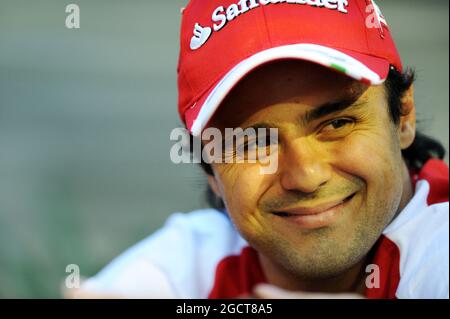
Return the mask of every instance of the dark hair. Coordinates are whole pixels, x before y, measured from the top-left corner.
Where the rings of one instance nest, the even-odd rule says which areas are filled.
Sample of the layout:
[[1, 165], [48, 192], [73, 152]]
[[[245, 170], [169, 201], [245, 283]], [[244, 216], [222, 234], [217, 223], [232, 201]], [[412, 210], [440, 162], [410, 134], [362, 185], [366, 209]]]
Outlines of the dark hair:
[[[403, 114], [403, 106], [401, 101], [407, 91], [411, 86], [415, 80], [415, 73], [411, 68], [402, 73], [398, 71], [392, 66], [391, 67], [385, 85], [387, 93], [388, 104], [392, 122], [396, 125], [399, 125], [400, 118]], [[445, 155], [445, 150], [442, 144], [435, 139], [416, 131], [416, 136], [411, 146], [401, 152], [409, 169], [413, 171], [419, 171], [427, 161], [432, 158], [436, 158], [443, 159]], [[206, 200], [211, 207], [218, 209], [223, 209], [224, 205], [223, 201], [215, 195], [208, 185], [206, 192]], [[209, 175], [214, 175], [210, 165], [201, 160], [200, 164], [204, 172]], [[192, 145], [192, 136], [191, 143]]]
[[[445, 155], [445, 150], [442, 144], [435, 139], [425, 135], [417, 130], [416, 132], [416, 136], [411, 146], [401, 152], [409, 169], [415, 171], [420, 170], [425, 163], [432, 158], [436, 158], [443, 159]], [[392, 66], [385, 84], [387, 92], [389, 109], [392, 121], [398, 126], [402, 112], [402, 105], [401, 100], [406, 92], [411, 86], [415, 80], [415, 72], [408, 68], [403, 74], [399, 72]]]

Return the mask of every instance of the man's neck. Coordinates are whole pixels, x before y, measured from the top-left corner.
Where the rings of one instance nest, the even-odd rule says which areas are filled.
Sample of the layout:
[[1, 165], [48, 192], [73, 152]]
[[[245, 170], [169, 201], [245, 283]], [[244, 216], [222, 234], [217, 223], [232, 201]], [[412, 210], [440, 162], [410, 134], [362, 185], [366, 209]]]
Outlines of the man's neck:
[[261, 265], [264, 270], [266, 278], [269, 283], [284, 289], [292, 291], [318, 292], [331, 293], [337, 293], [352, 292], [362, 294], [364, 294], [365, 288], [365, 270], [368, 258], [365, 258], [351, 268], [335, 277], [324, 279], [310, 280], [306, 280], [299, 278], [292, 274], [286, 271], [280, 272], [280, 268], [273, 264], [270, 260], [259, 254], [259, 257]]
[[403, 165], [403, 189], [402, 196], [397, 212], [396, 216], [401, 213], [406, 206], [410, 201], [414, 195], [414, 188], [412, 182], [411, 176], [406, 164], [405, 162]]

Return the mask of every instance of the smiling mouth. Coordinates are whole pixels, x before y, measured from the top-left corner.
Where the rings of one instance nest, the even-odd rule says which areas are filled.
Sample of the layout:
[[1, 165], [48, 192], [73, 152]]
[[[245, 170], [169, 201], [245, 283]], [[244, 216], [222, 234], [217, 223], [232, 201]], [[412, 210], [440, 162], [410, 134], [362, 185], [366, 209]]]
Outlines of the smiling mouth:
[[294, 222], [300, 226], [304, 228], [314, 228], [323, 227], [333, 222], [337, 217], [342, 210], [346, 203], [347, 203], [357, 194], [355, 193], [341, 200], [333, 201], [323, 204], [317, 205], [313, 207], [300, 207], [292, 208], [277, 212], [274, 212], [273, 214], [286, 220]]
[[347, 197], [342, 200], [331, 202], [324, 204], [318, 205], [314, 207], [306, 208], [308, 207], [287, 209], [285, 211], [275, 212], [273, 213], [276, 215], [282, 217], [296, 216], [309, 215], [315, 215], [320, 214], [335, 207], [345, 203], [352, 199], [355, 195], [356, 193], [353, 194]]

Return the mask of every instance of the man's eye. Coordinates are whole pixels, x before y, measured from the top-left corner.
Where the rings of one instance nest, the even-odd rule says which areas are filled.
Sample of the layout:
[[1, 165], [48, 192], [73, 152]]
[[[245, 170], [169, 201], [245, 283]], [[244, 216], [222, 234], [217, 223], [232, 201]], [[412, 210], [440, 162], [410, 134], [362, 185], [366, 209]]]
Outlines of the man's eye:
[[242, 150], [250, 150], [255, 149], [261, 147], [268, 147], [274, 144], [277, 144], [278, 142], [277, 138], [268, 134], [262, 134], [253, 138], [247, 139], [242, 143], [238, 143], [238, 149]]
[[355, 122], [353, 119], [345, 118], [338, 118], [340, 119], [335, 119], [325, 124], [320, 131], [321, 134], [326, 133], [324, 134], [331, 133], [336, 133], [345, 131], [346, 132], [353, 127], [353, 126]]
[[330, 123], [328, 124], [330, 125], [335, 129], [341, 128], [342, 127], [349, 123], [351, 123], [351, 121], [347, 119], [336, 119], [338, 120], [334, 120]]

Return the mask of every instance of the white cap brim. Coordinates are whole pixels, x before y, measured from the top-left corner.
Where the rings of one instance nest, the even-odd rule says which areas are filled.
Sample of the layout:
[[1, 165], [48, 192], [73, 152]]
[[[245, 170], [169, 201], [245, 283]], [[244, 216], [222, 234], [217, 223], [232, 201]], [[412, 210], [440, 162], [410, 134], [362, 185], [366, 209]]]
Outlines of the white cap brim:
[[[389, 62], [382, 60], [380, 64], [380, 58], [357, 54], [350, 55], [343, 52], [344, 50], [339, 50], [320, 45], [303, 43], [276, 47], [259, 52], [242, 61], [234, 67], [217, 83], [204, 102], [190, 130], [193, 136], [199, 137], [204, 128], [224, 99], [236, 85], [240, 81], [250, 72], [259, 66], [268, 62], [283, 59], [298, 59], [313, 62], [333, 69], [343, 73], [356, 80], [367, 82], [372, 85], [379, 85], [383, 83], [387, 75], [389, 67]], [[376, 63], [366, 63], [375, 60]], [[352, 56], [359, 56], [359, 60]]]

